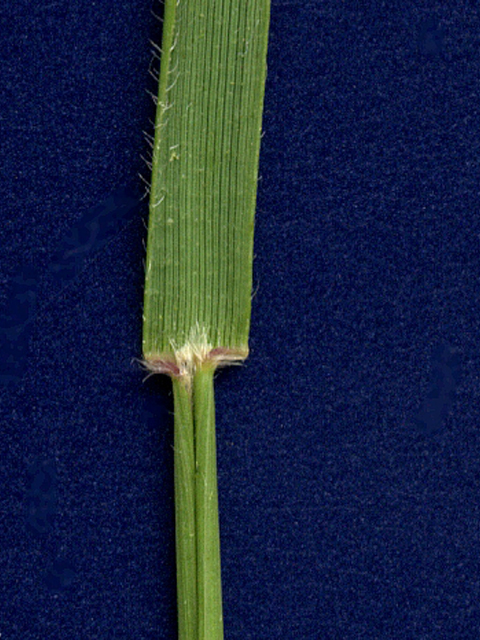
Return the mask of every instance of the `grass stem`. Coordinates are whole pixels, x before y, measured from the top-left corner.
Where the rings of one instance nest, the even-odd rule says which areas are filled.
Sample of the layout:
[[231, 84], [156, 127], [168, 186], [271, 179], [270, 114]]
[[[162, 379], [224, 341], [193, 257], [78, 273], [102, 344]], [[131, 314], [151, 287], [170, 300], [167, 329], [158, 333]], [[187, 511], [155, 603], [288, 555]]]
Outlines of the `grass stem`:
[[208, 364], [195, 372], [193, 381], [194, 391], [194, 410], [196, 465], [196, 511], [197, 533], [197, 587], [198, 609], [198, 640], [223, 640], [223, 632], [220, 548], [217, 477], [215, 423], [214, 389], [213, 385], [214, 367]]
[[176, 550], [177, 584], [178, 640], [197, 640], [197, 576], [196, 543], [195, 492], [195, 466], [194, 425], [191, 388], [184, 379], [172, 377], [175, 415], [174, 422], [174, 471]]

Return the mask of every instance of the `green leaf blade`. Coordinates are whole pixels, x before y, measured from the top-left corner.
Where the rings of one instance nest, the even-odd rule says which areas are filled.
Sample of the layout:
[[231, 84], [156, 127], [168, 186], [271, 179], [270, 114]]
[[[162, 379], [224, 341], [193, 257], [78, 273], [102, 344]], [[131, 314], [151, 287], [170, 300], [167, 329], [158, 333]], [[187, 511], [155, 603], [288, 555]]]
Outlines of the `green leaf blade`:
[[211, 349], [223, 349], [243, 357], [247, 356], [251, 300], [254, 216], [255, 209], [269, 14], [269, 0], [198, 0], [191, 2], [166, 2], [162, 61], [154, 149], [146, 272], [143, 341], [144, 358], [148, 362], [165, 359], [173, 361], [176, 351], [192, 339], [192, 332], [201, 333]]

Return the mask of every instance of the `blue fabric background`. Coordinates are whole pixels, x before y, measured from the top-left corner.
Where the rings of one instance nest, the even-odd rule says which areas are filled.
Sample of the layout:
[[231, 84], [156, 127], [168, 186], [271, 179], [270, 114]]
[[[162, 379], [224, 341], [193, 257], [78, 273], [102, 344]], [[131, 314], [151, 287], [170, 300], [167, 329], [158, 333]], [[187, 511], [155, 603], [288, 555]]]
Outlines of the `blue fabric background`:
[[[217, 380], [218, 452], [226, 640], [478, 639], [480, 635], [480, 438], [479, 426], [480, 204], [480, 9], [470, 2], [273, 0], [256, 231], [255, 284], [250, 357], [244, 367], [220, 372]], [[151, 132], [153, 113], [150, 40], [160, 43], [161, 25], [150, 12], [163, 10], [149, 0], [4, 1], [0, 13], [0, 207], [0, 632], [2, 640], [176, 638], [172, 450], [172, 400], [168, 380], [148, 378], [133, 359], [140, 357], [144, 247], [147, 206], [138, 172], [149, 178], [142, 156], [149, 155], [142, 131]]]

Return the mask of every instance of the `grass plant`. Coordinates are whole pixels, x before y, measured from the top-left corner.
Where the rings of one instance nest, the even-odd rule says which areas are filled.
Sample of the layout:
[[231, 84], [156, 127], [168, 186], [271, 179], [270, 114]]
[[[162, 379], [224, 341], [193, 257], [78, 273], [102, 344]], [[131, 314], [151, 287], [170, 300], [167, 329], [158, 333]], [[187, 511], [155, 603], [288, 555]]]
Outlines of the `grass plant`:
[[241, 361], [248, 356], [252, 279], [253, 236], [269, 18], [269, 0], [165, 0], [158, 97], [153, 148], [144, 304], [143, 357], [149, 371], [171, 376], [174, 396], [174, 447], [178, 633], [179, 640], [222, 640], [223, 630], [215, 433], [214, 376], [217, 367]]

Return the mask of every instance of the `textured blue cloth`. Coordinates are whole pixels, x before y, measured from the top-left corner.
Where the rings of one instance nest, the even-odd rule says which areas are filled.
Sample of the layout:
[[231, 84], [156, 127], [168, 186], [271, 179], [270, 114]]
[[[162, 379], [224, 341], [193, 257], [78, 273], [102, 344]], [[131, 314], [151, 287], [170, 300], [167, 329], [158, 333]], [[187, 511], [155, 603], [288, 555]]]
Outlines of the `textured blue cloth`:
[[[480, 434], [479, 430], [480, 318], [480, 10], [475, 3], [273, 0], [255, 244], [255, 278], [250, 357], [245, 366], [219, 372], [216, 386], [225, 630], [226, 640], [466, 640], [480, 638]], [[162, 13], [161, 6], [138, 0], [80, 0], [33, 3], [25, 0], [4, 0], [0, 13], [0, 420], [0, 632], [2, 640], [171, 639], [176, 636], [171, 394], [168, 380], [148, 378], [134, 359], [140, 357], [146, 203], [139, 171], [148, 179], [143, 131], [151, 132], [154, 113], [150, 40], [160, 43], [161, 25], [149, 10]]]

